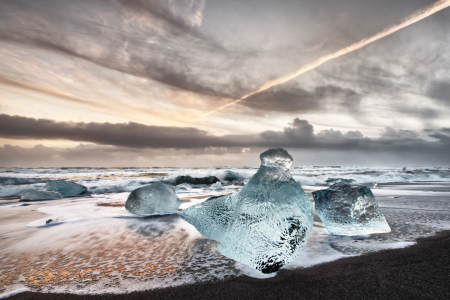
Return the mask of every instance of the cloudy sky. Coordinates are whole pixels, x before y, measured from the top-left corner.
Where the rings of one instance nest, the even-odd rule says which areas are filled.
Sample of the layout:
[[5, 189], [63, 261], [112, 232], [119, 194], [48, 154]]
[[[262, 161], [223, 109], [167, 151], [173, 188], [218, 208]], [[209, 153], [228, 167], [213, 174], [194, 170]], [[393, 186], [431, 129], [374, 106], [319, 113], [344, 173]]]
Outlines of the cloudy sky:
[[356, 51], [332, 60], [297, 77], [203, 118], [198, 117], [254, 91], [268, 81], [282, 77], [323, 56], [337, 51], [400, 22], [418, 10], [435, 2], [423, 0], [92, 0], [0, 0], [0, 166], [182, 166], [257, 166], [261, 152], [269, 148], [286, 148], [294, 158], [294, 165], [364, 165], [373, 166], [396, 165], [450, 166], [450, 8], [445, 9]]

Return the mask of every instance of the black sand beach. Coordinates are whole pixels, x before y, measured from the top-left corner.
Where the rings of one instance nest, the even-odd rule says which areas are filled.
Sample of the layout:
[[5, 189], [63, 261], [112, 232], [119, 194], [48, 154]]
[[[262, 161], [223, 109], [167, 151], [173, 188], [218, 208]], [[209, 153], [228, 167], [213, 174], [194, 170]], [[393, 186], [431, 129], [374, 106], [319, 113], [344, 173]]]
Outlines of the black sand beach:
[[406, 248], [382, 251], [366, 255], [342, 259], [310, 268], [294, 270], [281, 270], [277, 276], [269, 279], [260, 280], [244, 276], [232, 280], [207, 284], [197, 284], [125, 294], [89, 295], [57, 294], [46, 294], [31, 292], [20, 293], [7, 299], [18, 300], [82, 299], [211, 299], [450, 299], [450, 231], [444, 231], [434, 236], [419, 239], [417, 244]]

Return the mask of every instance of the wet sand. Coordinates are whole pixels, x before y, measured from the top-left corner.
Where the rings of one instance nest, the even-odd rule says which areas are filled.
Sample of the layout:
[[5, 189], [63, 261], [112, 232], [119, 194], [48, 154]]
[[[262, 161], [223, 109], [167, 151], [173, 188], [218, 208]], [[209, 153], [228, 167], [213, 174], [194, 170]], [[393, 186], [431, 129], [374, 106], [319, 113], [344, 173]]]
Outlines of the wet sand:
[[7, 299], [15, 300], [86, 299], [225, 299], [450, 299], [450, 231], [444, 231], [432, 237], [419, 239], [417, 244], [403, 249], [387, 250], [361, 256], [342, 259], [305, 269], [289, 270], [282, 270], [273, 278], [260, 280], [244, 276], [227, 281], [205, 284], [197, 284], [125, 294], [87, 295], [59, 294], [46, 294], [30, 292], [15, 295]]

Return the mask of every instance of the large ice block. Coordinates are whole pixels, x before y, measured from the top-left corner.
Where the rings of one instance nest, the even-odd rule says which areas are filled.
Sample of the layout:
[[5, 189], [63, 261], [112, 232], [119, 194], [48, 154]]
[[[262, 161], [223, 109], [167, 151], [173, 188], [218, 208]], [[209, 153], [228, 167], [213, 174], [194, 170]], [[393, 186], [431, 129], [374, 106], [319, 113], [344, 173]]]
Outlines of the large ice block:
[[177, 211], [182, 202], [175, 193], [173, 188], [165, 184], [159, 182], [155, 182], [132, 191], [127, 200], [125, 206], [126, 210], [132, 214], [137, 215], [148, 215], [160, 213], [175, 212]]
[[260, 155], [262, 163], [258, 171], [244, 187], [237, 193], [225, 196], [210, 198], [202, 203], [190, 207], [180, 212], [180, 216], [193, 225], [204, 235], [221, 243], [216, 247], [219, 252], [228, 257], [253, 267], [265, 273], [275, 272], [299, 254], [310, 233], [313, 223], [312, 203], [299, 184], [291, 176], [289, 168], [292, 163], [292, 158], [284, 149], [270, 149]]
[[64, 196], [76, 196], [87, 192], [87, 188], [85, 186], [68, 181], [62, 180], [50, 180], [46, 182], [45, 190], [48, 191], [54, 191], [59, 193]]
[[63, 197], [60, 193], [52, 191], [50, 191], [28, 190], [25, 194], [22, 195], [20, 202], [31, 201], [54, 200], [61, 199], [63, 198]]
[[390, 228], [386, 220], [377, 203], [373, 194], [368, 186], [357, 186], [353, 187], [343, 183], [337, 183], [324, 190], [319, 190], [312, 193], [315, 201], [315, 209], [329, 233], [336, 235], [348, 235], [348, 236], [390, 232]]

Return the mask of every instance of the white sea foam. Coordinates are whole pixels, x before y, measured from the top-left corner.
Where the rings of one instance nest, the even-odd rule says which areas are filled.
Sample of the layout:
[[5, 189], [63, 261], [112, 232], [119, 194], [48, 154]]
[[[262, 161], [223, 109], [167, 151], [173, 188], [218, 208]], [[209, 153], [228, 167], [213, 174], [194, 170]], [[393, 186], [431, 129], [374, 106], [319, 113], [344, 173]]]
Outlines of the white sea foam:
[[39, 184], [19, 185], [6, 185], [0, 186], [0, 197], [16, 196], [20, 196], [27, 192], [28, 191], [34, 189], [43, 190], [44, 184]]
[[9, 287], [8, 288], [5, 292], [1, 293], [0, 294], [0, 299], [5, 299], [11, 297], [15, 295], [29, 291], [31, 289], [24, 287], [25, 286], [18, 284], [20, 285], [16, 285]]
[[[366, 253], [373, 252], [385, 249], [402, 248], [415, 244], [413, 242], [389, 242], [377, 239], [371, 240], [368, 235], [365, 240], [362, 235], [355, 238], [336, 236], [330, 236], [328, 232], [322, 224], [322, 223], [315, 222], [311, 235], [307, 242], [303, 251], [291, 262], [284, 268], [289, 269], [304, 268], [336, 260], [341, 258], [360, 255]], [[337, 244], [341, 248], [333, 248], [333, 244]]]

